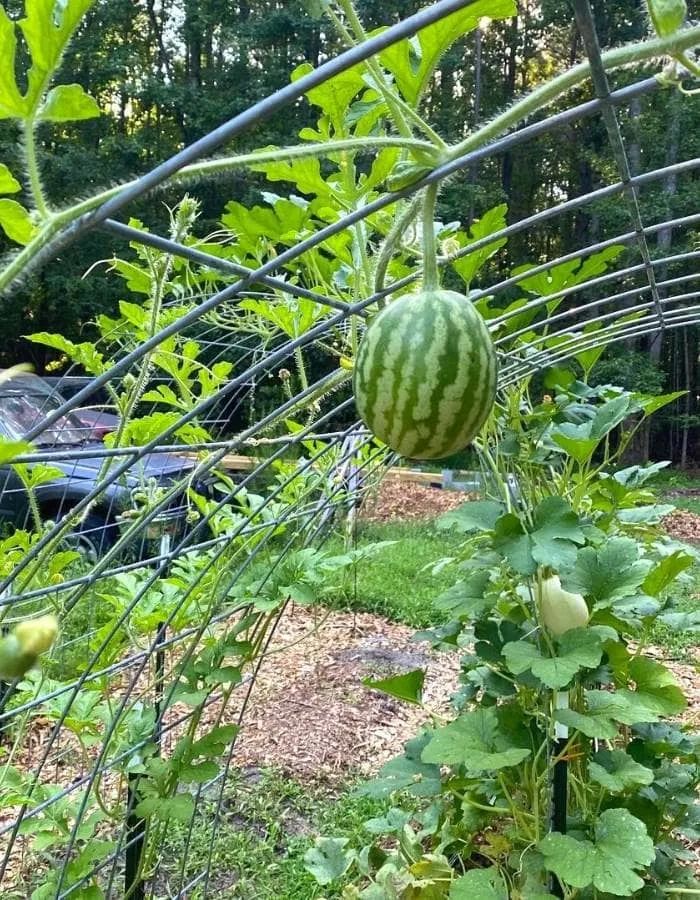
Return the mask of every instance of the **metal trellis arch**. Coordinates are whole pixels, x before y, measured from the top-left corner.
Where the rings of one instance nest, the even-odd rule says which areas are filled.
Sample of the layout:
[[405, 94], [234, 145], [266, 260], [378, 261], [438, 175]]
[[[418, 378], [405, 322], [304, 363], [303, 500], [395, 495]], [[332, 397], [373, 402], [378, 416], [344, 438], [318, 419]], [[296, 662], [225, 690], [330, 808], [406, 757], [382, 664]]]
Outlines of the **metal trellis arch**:
[[[266, 98], [69, 222], [54, 221], [32, 258], [19, 254], [10, 261], [8, 281], [53, 261], [89, 232], [99, 231], [121, 249], [127, 241], [148, 257], [156, 278], [174, 260], [210, 275], [215, 288], [192, 296], [133, 343], [62, 401], [49, 404], [23, 437], [37, 446], [19, 452], [14, 464], [60, 466], [63, 472], [90, 463], [96, 477], [65, 509], [57, 496], [45, 522], [0, 570], [0, 611], [4, 625], [59, 607], [67, 627], [49, 666], [0, 690], [0, 737], [8, 757], [0, 757], [0, 788], [14, 799], [0, 819], [0, 886], [10, 895], [25, 864], [27, 824], [64, 814], [66, 825], [52, 897], [69, 898], [95, 882], [106, 896], [214, 897], [209, 880], [227, 779], [236, 763], [236, 740], [255, 680], [285, 603], [270, 616], [255, 598], [271, 589], [293, 553], [320, 545], [339, 511], [352, 510], [393, 459], [355, 418], [348, 389], [284, 437], [270, 437], [269, 430], [343, 388], [349, 376], [341, 366], [294, 392], [230, 434], [225, 426], [265, 392], [266, 378], [295, 368], [300, 352], [349, 329], [361, 329], [374, 308], [420, 279], [420, 270], [376, 287], [368, 296], [343, 299], [296, 282], [286, 268], [326, 242], [398, 205], [404, 210], [426, 187], [570, 124], [600, 116], [615, 160], [617, 181], [544, 208], [441, 256], [443, 267], [513, 235], [555, 223], [606, 198], [621, 197], [629, 216], [629, 229], [480, 287], [469, 299], [504, 299], [523, 280], [614, 247], [632, 248], [637, 258], [498, 314], [489, 321], [500, 358], [501, 388], [592, 347], [689, 326], [700, 321], [700, 291], [694, 289], [700, 250], [653, 257], [649, 238], [665, 230], [690, 230], [700, 222], [700, 213], [646, 223], [641, 213], [640, 194], [670, 178], [696, 178], [700, 158], [677, 161], [652, 171], [634, 173], [625, 150], [618, 117], [632, 102], [666, 88], [659, 76], [611, 86], [612, 72], [628, 62], [621, 49], [601, 51], [588, 0], [574, 0], [576, 21], [588, 59], [546, 86], [534, 107], [529, 96], [516, 104], [516, 115], [498, 117], [472, 142], [424, 167], [407, 186], [377, 194], [250, 269], [201, 247], [176, 220], [168, 236], [133, 227], [115, 218], [150, 191], [188, 175], [188, 168], [319, 86], [469, 5], [469, 0], [440, 0], [338, 55]], [[124, 377], [135, 383], [132, 407], [159, 388], [153, 377], [153, 357], [175, 340], [190, 340], [207, 349], [209, 374], [236, 351], [236, 372], [222, 368], [211, 389], [137, 439], [99, 447], [41, 446], [41, 437], [107, 393], [112, 400]], [[299, 334], [279, 332], [263, 341], [223, 317], [230, 304], [267, 296], [314, 304], [322, 310]], [[196, 775], [184, 791], [172, 787], [161, 764], [185, 734], [191, 751], [205, 717], [223, 763], [209, 776], [208, 745], [200, 742], [187, 764]], [[148, 817], [153, 804], [167, 802], [184, 835], [180, 860], [163, 873], [157, 850], [168, 845], [168, 828]], [[700, 26], [651, 43], [643, 62], [700, 45]], [[210, 850], [193, 870], [187, 857], [194, 823], [207, 810]], [[589, 81], [594, 97], [523, 124], [572, 89]], [[41, 712], [51, 724], [28, 756], [27, 727]], [[207, 684], [196, 666], [208, 654], [215, 654], [221, 681]], [[71, 867], [87, 834], [97, 850], [78, 876]], [[226, 465], [232, 454], [250, 452], [250, 466], [233, 477]], [[121, 592], [107, 619], [98, 614], [107, 585]], [[100, 727], [79, 723], [82, 707], [101, 707]], [[137, 620], [144, 626], [139, 641], [127, 648], [118, 642]], [[264, 578], [250, 578], [262, 553], [275, 557]], [[2, 766], [24, 768], [24, 778], [2, 785]], [[248, 655], [253, 663], [240, 678], [227, 663]], [[575, 301], [550, 316], [536, 316], [553, 300]], [[163, 780], [161, 795], [144, 793], [145, 777]], [[525, 325], [509, 327], [525, 310], [536, 314]], [[152, 472], [169, 475], [147, 493]], [[52, 569], [49, 561], [68, 549], [61, 568]], [[126, 494], [138, 514], [123, 515]], [[58, 391], [71, 387], [70, 376], [58, 380]]]

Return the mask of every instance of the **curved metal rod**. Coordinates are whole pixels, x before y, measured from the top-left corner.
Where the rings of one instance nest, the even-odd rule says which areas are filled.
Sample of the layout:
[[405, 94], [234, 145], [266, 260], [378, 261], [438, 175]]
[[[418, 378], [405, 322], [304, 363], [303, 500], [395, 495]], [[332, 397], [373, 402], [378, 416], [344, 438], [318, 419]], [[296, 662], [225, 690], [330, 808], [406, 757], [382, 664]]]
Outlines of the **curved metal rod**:
[[[490, 328], [494, 329], [503, 322], [515, 316], [544, 306], [553, 300], [569, 297], [581, 291], [597, 287], [603, 284], [645, 271], [642, 263], [621, 269], [613, 270], [579, 284], [561, 290], [547, 295], [539, 296], [519, 308], [495, 317], [488, 322]], [[666, 257], [656, 260], [652, 260], [652, 266], [667, 265], [700, 257], [700, 251], [690, 251]], [[678, 225], [694, 224], [696, 220], [700, 220], [700, 213], [667, 222], [657, 223], [646, 228], [647, 232], [656, 232], [666, 227]], [[537, 267], [539, 272], [545, 272], [552, 267], [552, 264]], [[530, 274], [536, 274], [533, 269], [528, 272], [517, 276], [518, 281]], [[616, 238], [607, 243], [614, 245], [620, 243], [620, 239]], [[481, 296], [490, 296], [492, 292], [488, 290], [485, 294], [480, 292]], [[561, 258], [555, 264], [564, 261], [572, 261]], [[506, 287], [511, 287], [513, 283], [509, 283]], [[576, 254], [571, 259], [577, 259]], [[474, 296], [474, 300], [481, 299]], [[598, 245], [593, 249], [598, 249]]]
[[[627, 300], [650, 291], [648, 284], [619, 293], [615, 294], [548, 316], [544, 319], [534, 321], [520, 329], [506, 334], [494, 341], [494, 345], [498, 347], [527, 333], [561, 320], [579, 315], [604, 304]], [[667, 288], [691, 280], [700, 278], [700, 270], [676, 278], [665, 280], [659, 283], [659, 287]], [[598, 321], [596, 316], [585, 320], [589, 322]], [[511, 317], [516, 317], [519, 312], [514, 310]], [[668, 304], [668, 299], [659, 302]], [[508, 321], [510, 317], [501, 321]], [[626, 309], [630, 311], [634, 307]]]
[[[537, 360], [531, 363], [524, 359], [517, 371], [504, 381], [502, 387], [510, 386], [529, 374], [543, 367], [547, 368], [564, 359], [569, 359], [577, 353], [602, 345], [606, 345], [635, 337], [640, 337], [659, 332], [658, 319], [654, 316], [649, 316], [628, 325], [614, 325], [590, 335], [588, 341], [574, 341], [563, 344], [553, 349], [551, 355], [539, 354]], [[683, 327], [700, 323], [700, 306], [695, 306], [684, 310], [666, 312], [667, 327]], [[541, 364], [546, 355], [546, 365]]]
[[[657, 307], [653, 300], [640, 304], [613, 310], [609, 312], [577, 322], [566, 328], [544, 334], [537, 335], [525, 344], [518, 345], [512, 348], [512, 354], [517, 355], [519, 350], [534, 348], [552, 339], [564, 336], [574, 336], [580, 333], [586, 333], [584, 330], [595, 324], [617, 319], [623, 319], [635, 313]], [[664, 298], [660, 302], [666, 306], [675, 303], [693, 299], [698, 296], [700, 292], [689, 292]], [[506, 352], [502, 356], [508, 359], [510, 353]], [[542, 324], [546, 326], [549, 320], [543, 320]]]

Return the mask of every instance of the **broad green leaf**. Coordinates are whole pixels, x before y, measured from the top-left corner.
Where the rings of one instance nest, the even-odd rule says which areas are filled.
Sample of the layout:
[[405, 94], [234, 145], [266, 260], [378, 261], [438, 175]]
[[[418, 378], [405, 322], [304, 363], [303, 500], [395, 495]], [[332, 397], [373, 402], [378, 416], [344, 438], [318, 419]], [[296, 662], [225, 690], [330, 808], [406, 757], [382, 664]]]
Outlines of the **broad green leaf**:
[[9, 169], [5, 164], [0, 163], [0, 193], [7, 194], [12, 193], [16, 193], [21, 190], [21, 184], [12, 174]]
[[556, 710], [555, 720], [571, 728], [576, 728], [588, 737], [612, 740], [618, 735], [619, 724], [634, 725], [638, 723], [655, 722], [659, 719], [658, 713], [644, 704], [643, 699], [631, 692], [623, 691], [612, 692], [596, 690], [585, 691], [587, 708], [584, 714], [572, 709]]
[[[360, 64], [336, 75], [322, 84], [308, 91], [305, 95], [311, 103], [323, 110], [338, 131], [342, 130], [351, 102], [360, 91], [364, 90], [367, 86], [362, 74], [364, 64]], [[306, 62], [299, 66], [292, 72], [291, 81], [295, 82], [305, 75], [313, 71], [313, 67], [310, 63]]]
[[561, 724], [580, 732], [588, 737], [611, 740], [616, 738], [619, 730], [617, 725], [607, 716], [603, 714], [598, 715], [591, 712], [581, 713], [575, 710], [566, 709], [555, 712], [554, 719]]
[[694, 558], [684, 550], [679, 550], [665, 557], [650, 570], [641, 586], [644, 593], [655, 597], [660, 595], [676, 578], [682, 572], [694, 564]]
[[518, 517], [512, 513], [508, 513], [497, 520], [494, 531], [493, 548], [502, 555], [516, 572], [530, 576], [536, 572], [537, 566], [532, 554], [533, 544], [532, 538], [525, 530]]
[[19, 440], [13, 440], [0, 438], [0, 466], [10, 462], [18, 456], [32, 452], [33, 447], [26, 442]]
[[312, 157], [303, 157], [296, 159], [256, 163], [248, 166], [250, 170], [264, 173], [269, 181], [285, 181], [293, 183], [303, 193], [326, 198], [331, 197], [331, 191], [326, 179], [321, 173], [320, 163], [319, 159]]
[[330, 5], [331, 0], [299, 0], [302, 6], [309, 16], [316, 19], [322, 18], [323, 15]]
[[567, 590], [580, 593], [595, 605], [610, 606], [615, 599], [635, 594], [645, 579], [649, 568], [647, 561], [639, 559], [639, 550], [636, 542], [628, 538], [611, 538], [600, 549], [585, 547], [578, 551], [575, 564], [570, 570], [561, 575], [562, 585]]
[[221, 756], [227, 749], [230, 743], [240, 731], [240, 727], [236, 725], [226, 725], [224, 726], [217, 726], [197, 740], [193, 742], [190, 748], [190, 753], [196, 756]]
[[675, 509], [674, 505], [660, 504], [654, 504], [618, 510], [617, 516], [620, 521], [627, 524], [657, 524]]
[[549, 389], [553, 390], [559, 388], [567, 389], [577, 379], [571, 370], [558, 366], [554, 366], [546, 370], [544, 381], [544, 386]]
[[365, 686], [385, 693], [404, 701], [420, 705], [422, 701], [422, 693], [425, 676], [425, 669], [417, 669], [406, 673], [382, 679], [376, 680], [366, 678], [361, 681]]
[[659, 688], [648, 692], [619, 689], [614, 692], [599, 690], [589, 690], [585, 691], [586, 713], [580, 713], [574, 710], [560, 710], [555, 713], [556, 720], [570, 727], [575, 728], [590, 737], [611, 739], [616, 736], [619, 723], [630, 726], [642, 723], [654, 723], [664, 716], [683, 710], [678, 697], [683, 695], [674, 683], [666, 683]]
[[172, 819], [185, 823], [189, 822], [194, 812], [194, 799], [190, 794], [180, 793], [173, 797], [149, 797], [141, 801], [135, 808], [136, 814], [146, 819], [155, 818], [164, 821]]
[[485, 596], [490, 579], [489, 571], [478, 571], [473, 573], [467, 578], [459, 581], [435, 599], [434, 604], [437, 609], [444, 611], [457, 618], [471, 620], [478, 619], [494, 605], [494, 599]]
[[[451, 265], [460, 276], [468, 289], [472, 280], [488, 259], [497, 253], [499, 249], [507, 243], [507, 238], [503, 237], [481, 247], [473, 252], [454, 260]], [[471, 226], [468, 237], [461, 233], [456, 237], [463, 249], [471, 244], [505, 228], [506, 224], [507, 206], [503, 204], [493, 208], [487, 212]]]
[[557, 655], [553, 657], [543, 656], [537, 646], [527, 641], [512, 642], [505, 645], [503, 651], [510, 671], [517, 675], [529, 670], [542, 682], [553, 689], [564, 688], [582, 668], [595, 668], [599, 663], [602, 656], [602, 645], [599, 635], [589, 629], [568, 630], [558, 641]]
[[609, 809], [602, 813], [596, 822], [594, 840], [578, 840], [570, 836], [551, 832], [539, 844], [539, 850], [543, 854], [546, 868], [553, 872], [565, 884], [578, 888], [592, 886], [601, 891], [618, 896], [628, 897], [643, 887], [644, 883], [635, 870], [650, 865], [655, 855], [654, 846], [644, 824], [624, 809]]
[[421, 761], [421, 753], [431, 737], [426, 732], [406, 742], [404, 755], [392, 759], [381, 768], [378, 775], [356, 789], [354, 793], [359, 796], [367, 796], [380, 799], [388, 797], [396, 791], [405, 791], [416, 797], [430, 797], [439, 795], [441, 791], [440, 767]]
[[437, 521], [437, 527], [443, 530], [451, 530], [456, 528], [467, 533], [474, 531], [492, 531], [497, 520], [505, 511], [504, 505], [492, 500], [468, 502], [451, 511], [440, 516]]
[[16, 32], [14, 23], [8, 16], [3, 6], [0, 4], [0, 119], [9, 118], [21, 118], [27, 114], [27, 104], [20, 92], [16, 83], [15, 74], [16, 48]]
[[464, 713], [448, 725], [433, 732], [422, 754], [423, 762], [445, 765], [464, 765], [471, 775], [493, 771], [517, 765], [530, 755], [530, 749], [513, 746], [508, 737], [500, 728], [496, 710], [492, 708], [481, 708], [470, 712]]
[[472, 869], [452, 884], [449, 895], [449, 900], [508, 900], [507, 888], [498, 868], [494, 866], [484, 869]]
[[643, 409], [646, 416], [649, 416], [658, 410], [682, 397], [686, 395], [687, 391], [678, 391], [665, 394], [652, 396], [640, 394], [634, 394], [633, 398]]
[[538, 563], [558, 569], [573, 565], [576, 558], [577, 546], [585, 540], [578, 518], [569, 505], [560, 497], [553, 496], [544, 499], [534, 511], [534, 529], [528, 534], [517, 516], [511, 513], [501, 516], [495, 524], [493, 547], [504, 556], [512, 567], [521, 574], [535, 574]]
[[87, 94], [79, 84], [70, 84], [66, 85], [59, 85], [50, 90], [38, 113], [38, 118], [45, 121], [62, 122], [84, 120], [100, 116], [100, 108], [94, 98]]
[[631, 399], [630, 395], [625, 394], [607, 401], [602, 406], [597, 409], [594, 417], [591, 423], [591, 437], [599, 440], [606, 436], [611, 430], [627, 418], [630, 413]]
[[307, 851], [304, 856], [304, 865], [322, 886], [330, 884], [343, 876], [355, 859], [355, 852], [345, 850], [348, 843], [348, 838], [329, 838], [321, 837], [316, 840], [315, 846]]
[[23, 336], [29, 341], [59, 350], [92, 375], [99, 375], [106, 371], [107, 366], [102, 355], [90, 341], [77, 344], [59, 334], [51, 334], [46, 331]]
[[630, 751], [636, 760], [648, 759], [650, 763], [654, 765], [654, 758], [658, 756], [669, 756], [674, 758], [680, 756], [693, 756], [694, 747], [693, 736], [686, 734], [677, 727], [664, 723], [652, 724], [640, 724], [633, 729], [635, 737], [634, 741], [630, 744]]
[[662, 664], [644, 656], [637, 656], [630, 662], [629, 671], [630, 678], [634, 681], [636, 688], [635, 694], [644, 698], [644, 702], [651, 708], [657, 709], [660, 716], [671, 716], [682, 712], [688, 705], [683, 691], [678, 685], [671, 671]]
[[478, 27], [482, 18], [499, 19], [517, 15], [517, 7], [514, 0], [478, 0], [465, 8], [451, 14], [421, 30], [415, 38], [405, 40], [391, 46], [380, 54], [380, 61], [394, 76], [401, 93], [408, 102], [415, 105], [423, 92], [442, 54], [458, 39]]
[[700, 610], [696, 610], [689, 612], [665, 612], [658, 615], [656, 621], [662, 623], [675, 632], [693, 632], [697, 633], [700, 629]]
[[[612, 246], [583, 260], [577, 259], [564, 262], [554, 266], [544, 271], [524, 278], [519, 281], [519, 285], [529, 292], [542, 297], [557, 293], [573, 286], [584, 283], [590, 279], [606, 271], [610, 262], [616, 259], [624, 250], [624, 246]], [[527, 264], [526, 266], [518, 267], [513, 270], [513, 275], [526, 271], [533, 266]]]
[[28, 211], [20, 204], [14, 200], [4, 198], [0, 200], [0, 226], [9, 238], [19, 244], [27, 244], [31, 239], [35, 230]]
[[536, 508], [534, 514], [535, 528], [531, 534], [533, 543], [532, 554], [534, 559], [542, 565], [548, 565], [558, 570], [574, 563], [576, 551], [576, 545], [584, 543], [585, 538], [577, 516], [566, 501], [556, 495], [544, 499]]
[[599, 443], [599, 439], [591, 436], [591, 422], [576, 424], [567, 422], [559, 425], [551, 431], [551, 439], [576, 461], [581, 465], [589, 460]]
[[625, 791], [632, 790], [639, 786], [652, 784], [654, 777], [653, 771], [637, 762], [623, 750], [600, 750], [589, 764], [589, 773], [592, 780], [600, 784], [607, 790], [614, 794], [624, 793]]
[[616, 471], [612, 476], [616, 481], [623, 485], [630, 487], [638, 487], [644, 484], [651, 478], [670, 465], [670, 461], [667, 460], [654, 463], [649, 463], [645, 465], [635, 465]]
[[387, 178], [395, 166], [400, 154], [399, 148], [388, 148], [377, 154], [371, 166], [369, 173], [361, 178], [361, 185], [364, 192], [383, 183]]
[[31, 107], [36, 106], [47, 79], [57, 67], [67, 44], [83, 16], [92, 5], [94, 0], [26, 0], [25, 5], [26, 16], [18, 22], [31, 56], [31, 65], [27, 78], [28, 82], [27, 99]]
[[203, 784], [216, 778], [220, 771], [219, 765], [212, 760], [204, 760], [197, 763], [184, 763], [176, 768], [179, 780], [185, 783]]

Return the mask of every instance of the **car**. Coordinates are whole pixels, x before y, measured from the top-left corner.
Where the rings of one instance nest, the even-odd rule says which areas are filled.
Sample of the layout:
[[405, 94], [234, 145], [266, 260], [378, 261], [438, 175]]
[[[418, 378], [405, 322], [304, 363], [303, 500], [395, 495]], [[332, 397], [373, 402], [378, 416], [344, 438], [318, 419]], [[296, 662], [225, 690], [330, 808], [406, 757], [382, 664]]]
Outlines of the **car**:
[[[135, 507], [135, 498], [142, 493], [182, 484], [182, 489], [164, 511], [161, 521], [170, 533], [182, 535], [187, 527], [187, 491], [189, 487], [205, 495], [210, 494], [210, 479], [203, 479], [191, 484], [195, 461], [179, 454], [150, 452], [134, 462], [127, 472], [106, 486], [80, 523], [73, 528], [66, 542], [91, 559], [96, 559], [117, 541], [120, 524]], [[101, 431], [115, 423], [89, 421], [71, 411], [40, 432], [32, 442], [36, 453], [49, 451], [57, 456], [46, 463], [55, 469], [54, 476], [40, 481], [33, 489], [34, 498], [42, 521], [62, 519], [102, 481], [106, 463]], [[21, 439], [66, 402], [62, 395], [36, 375], [21, 373], [0, 379], [0, 435], [13, 440]], [[0, 522], [18, 528], [33, 528], [32, 497], [13, 465], [0, 466]], [[148, 552], [148, 545], [140, 540], [138, 553], [142, 556]], [[113, 465], [120, 465], [124, 458], [119, 456]], [[147, 537], [153, 539], [153, 529]]]

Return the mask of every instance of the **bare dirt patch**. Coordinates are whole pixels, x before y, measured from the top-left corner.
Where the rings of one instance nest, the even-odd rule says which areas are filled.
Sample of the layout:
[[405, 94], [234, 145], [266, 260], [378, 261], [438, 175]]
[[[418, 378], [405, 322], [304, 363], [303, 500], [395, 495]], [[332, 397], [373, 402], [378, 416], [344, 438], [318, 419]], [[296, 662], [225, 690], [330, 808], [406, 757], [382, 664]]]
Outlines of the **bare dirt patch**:
[[700, 544], [700, 515], [690, 511], [681, 509], [677, 509], [663, 520], [663, 524], [669, 534], [673, 537], [686, 542], [696, 544]]

